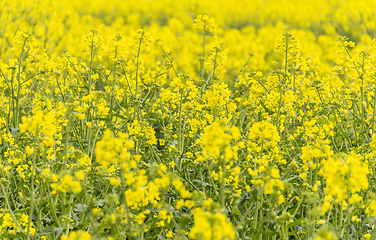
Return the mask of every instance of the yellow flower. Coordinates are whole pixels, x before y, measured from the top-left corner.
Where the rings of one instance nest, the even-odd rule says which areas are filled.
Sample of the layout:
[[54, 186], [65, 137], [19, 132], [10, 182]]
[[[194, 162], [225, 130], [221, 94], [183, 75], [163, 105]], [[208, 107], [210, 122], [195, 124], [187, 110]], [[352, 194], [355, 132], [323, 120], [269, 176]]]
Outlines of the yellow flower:
[[76, 172], [76, 178], [80, 180], [84, 180], [85, 179], [85, 175], [83, 170], [80, 170]]
[[369, 240], [371, 238], [371, 234], [367, 233], [362, 236], [367, 240]]
[[27, 155], [32, 155], [34, 153], [34, 149], [29, 146], [26, 146], [25, 151]]
[[155, 224], [159, 227], [161, 227], [165, 226], [165, 222], [163, 220], [158, 222]]
[[279, 169], [273, 168], [271, 170], [271, 176], [274, 178], [279, 178], [280, 176]]
[[281, 204], [285, 202], [285, 199], [283, 195], [279, 195], [278, 200], [278, 204]]
[[99, 208], [93, 208], [93, 213], [94, 215], [98, 215], [100, 213], [101, 209]]
[[217, 25], [216, 24], [214, 19], [206, 14], [201, 14], [203, 15], [198, 15], [196, 19], [195, 18], [195, 22], [194, 26], [197, 31], [204, 33], [208, 32], [209, 33], [216, 34]]
[[172, 167], [170, 168], [174, 168], [175, 164], [176, 166], [175, 161], [172, 161], [168, 164]]
[[120, 179], [111, 177], [110, 179], [109, 177], [110, 184], [114, 186], [119, 186], [121, 184], [121, 180]]
[[173, 232], [170, 230], [166, 235], [166, 237], [171, 238], [175, 237], [174, 236]]

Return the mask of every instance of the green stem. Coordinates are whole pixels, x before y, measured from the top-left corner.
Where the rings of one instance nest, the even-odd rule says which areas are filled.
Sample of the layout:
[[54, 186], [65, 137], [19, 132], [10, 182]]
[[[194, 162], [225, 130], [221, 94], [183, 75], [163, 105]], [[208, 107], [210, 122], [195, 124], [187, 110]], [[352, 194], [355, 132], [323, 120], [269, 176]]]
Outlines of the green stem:
[[[178, 131], [179, 136], [178, 137], [179, 146], [180, 156], [181, 157], [183, 153], [183, 142], [184, 136], [182, 136], [182, 123], [181, 119], [182, 115], [182, 108], [183, 96], [183, 92], [181, 89], [180, 93], [181, 97], [180, 95], [179, 113]], [[179, 166], [181, 170], [182, 167], [182, 159], [180, 158]]]
[[225, 188], [225, 161], [223, 158], [221, 161], [222, 172], [222, 176], [220, 188], [220, 203], [223, 208], [225, 208], [225, 192], [224, 194]]
[[32, 171], [30, 187], [30, 201], [29, 220], [27, 228], [26, 239], [29, 240], [30, 238], [29, 233], [30, 235], [30, 230], [33, 216], [35, 196], [34, 196], [35, 172], [36, 165], [35, 161], [37, 154], [36, 156], [37, 149], [36, 151], [37, 146], [38, 136], [38, 127], [35, 133], [34, 147], [34, 151], [32, 161]]
[[89, 93], [90, 95], [91, 89], [91, 79], [93, 68], [94, 52], [94, 41], [95, 31], [92, 31], [93, 35], [92, 34], [91, 44], [90, 65], [90, 69], [88, 81]]
[[26, 39], [23, 45], [19, 60], [18, 67], [18, 73], [17, 78], [18, 84], [18, 88], [16, 100], [16, 110], [15, 108], [13, 115], [14, 113], [14, 128], [16, 128], [18, 127], [19, 111], [19, 102], [21, 91], [21, 75], [22, 59], [24, 51], [24, 50], [26, 43], [27, 40]]
[[287, 74], [288, 68], [287, 69], [288, 59], [288, 50], [289, 40], [286, 36], [286, 43], [285, 41], [286, 46], [285, 51], [285, 74]]
[[19, 229], [23, 232], [24, 231], [20, 224], [19, 223], [10, 206], [8, 196], [6, 192], [3, 184], [1, 178], [0, 180], [0, 184], [2, 191], [5, 201], [6, 205], [8, 208], [13, 220], [16, 224]]
[[138, 119], [138, 87], [139, 69], [140, 55], [142, 42], [145, 32], [143, 32], [140, 39], [138, 47], [137, 57], [136, 72], [136, 77], [135, 94], [135, 101], [134, 114], [134, 118]]
[[206, 36], [206, 25], [204, 25], [204, 29], [203, 42], [203, 52], [202, 56], [201, 69], [201, 80], [204, 80], [204, 75], [205, 69], [204, 71], [205, 57], [205, 52]]

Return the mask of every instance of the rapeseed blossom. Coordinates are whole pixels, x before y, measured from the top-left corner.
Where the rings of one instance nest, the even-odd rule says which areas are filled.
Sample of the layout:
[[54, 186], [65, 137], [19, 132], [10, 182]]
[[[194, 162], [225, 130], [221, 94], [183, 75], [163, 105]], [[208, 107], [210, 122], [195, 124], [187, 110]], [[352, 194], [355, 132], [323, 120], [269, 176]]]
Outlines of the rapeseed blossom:
[[376, 64], [375, 15], [376, 3], [370, 0], [354, 1], [335, 1], [241, 0], [236, 2], [196, 0], [177, 3], [170, 0], [130, 1], [56, 1], [42, 0], [33, 2], [2, 0], [0, 6], [0, 239], [186, 239], [373, 239], [376, 210], [375, 179]]

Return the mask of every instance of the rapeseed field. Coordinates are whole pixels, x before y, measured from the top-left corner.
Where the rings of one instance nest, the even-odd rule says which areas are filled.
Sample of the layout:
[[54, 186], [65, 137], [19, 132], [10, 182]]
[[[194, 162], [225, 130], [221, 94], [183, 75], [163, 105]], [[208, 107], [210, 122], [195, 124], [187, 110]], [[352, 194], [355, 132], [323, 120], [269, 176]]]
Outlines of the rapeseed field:
[[237, 0], [191, 0], [183, 1], [161, 0], [59, 0], [0, 0], [0, 239], [81, 240], [149, 239], [174, 240], [280, 239], [315, 240], [345, 239], [375, 240], [376, 184], [376, 0]]

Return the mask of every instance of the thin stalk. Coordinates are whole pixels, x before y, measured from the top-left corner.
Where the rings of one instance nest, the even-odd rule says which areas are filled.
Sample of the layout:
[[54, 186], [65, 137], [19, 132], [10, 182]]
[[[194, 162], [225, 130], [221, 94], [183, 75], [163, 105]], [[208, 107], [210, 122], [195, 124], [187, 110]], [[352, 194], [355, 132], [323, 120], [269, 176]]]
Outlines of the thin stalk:
[[91, 41], [91, 46], [90, 63], [90, 68], [88, 80], [89, 93], [90, 95], [91, 89], [91, 78], [93, 69], [94, 51], [94, 39], [95, 31], [91, 32], [93, 33]]
[[17, 109], [13, 110], [14, 118], [14, 125], [15, 129], [18, 125], [19, 113], [19, 102], [21, 91], [21, 75], [22, 59], [27, 38], [23, 44], [22, 49], [19, 60], [18, 67], [18, 73], [17, 78], [18, 84], [18, 88], [16, 100], [16, 108]]
[[[181, 117], [183, 96], [183, 92], [181, 89], [180, 93], [181, 97], [180, 98], [179, 111], [179, 115], [178, 132], [179, 136], [178, 137], [179, 146], [180, 156], [182, 155], [183, 151], [183, 147], [182, 140], [183, 142], [182, 130], [182, 126]], [[179, 164], [180, 170], [182, 167], [182, 160], [181, 158]]]
[[27, 228], [26, 239], [29, 240], [30, 238], [30, 231], [32, 220], [33, 213], [34, 209], [34, 195], [35, 173], [36, 163], [35, 165], [36, 151], [36, 147], [38, 135], [38, 127], [35, 134], [34, 147], [34, 151], [32, 161], [32, 171], [30, 187], [30, 192], [31, 196], [30, 197], [30, 201], [29, 220]]
[[201, 65], [201, 80], [204, 80], [204, 72], [205, 56], [205, 52], [206, 36], [206, 25], [204, 25], [203, 46], [203, 51]]
[[3, 184], [1, 180], [0, 181], [0, 186], [2, 190], [3, 195], [5, 200], [6, 205], [8, 208], [13, 220], [16, 224], [19, 229], [23, 232], [24, 231], [23, 229], [19, 223], [10, 206], [8, 196], [6, 192]]
[[171, 64], [172, 68], [175, 73], [176, 77], [177, 77], [179, 73], [177, 72], [173, 64], [173, 62], [169, 55], [164, 49], [162, 46], [160, 46], [163, 52], [166, 56]]
[[374, 110], [373, 108], [372, 124], [372, 134], [375, 134], [375, 123], [376, 107], [376, 84], [374, 87], [374, 102], [373, 106]]
[[225, 192], [224, 194], [225, 188], [225, 163], [224, 159], [221, 160], [222, 172], [222, 179], [220, 187], [220, 203], [223, 208], [225, 208]]
[[286, 38], [286, 42], [285, 55], [285, 74], [287, 74], [288, 68], [287, 69], [288, 59], [288, 50], [289, 40], [290, 39]]
[[134, 109], [134, 118], [138, 118], [138, 86], [139, 70], [140, 56], [142, 41], [145, 33], [143, 32], [140, 39], [138, 47], [137, 57], [136, 72], [136, 77], [135, 94], [135, 101], [136, 101]]
[[205, 83], [202, 89], [205, 90], [206, 87], [209, 83], [210, 79], [213, 79], [213, 82], [214, 84], [215, 76], [216, 63], [218, 51], [216, 51], [215, 59], [214, 60], [214, 64], [212, 72]]

